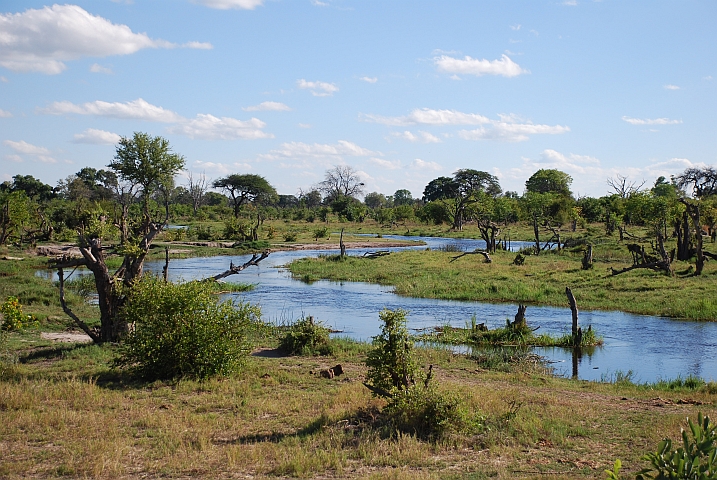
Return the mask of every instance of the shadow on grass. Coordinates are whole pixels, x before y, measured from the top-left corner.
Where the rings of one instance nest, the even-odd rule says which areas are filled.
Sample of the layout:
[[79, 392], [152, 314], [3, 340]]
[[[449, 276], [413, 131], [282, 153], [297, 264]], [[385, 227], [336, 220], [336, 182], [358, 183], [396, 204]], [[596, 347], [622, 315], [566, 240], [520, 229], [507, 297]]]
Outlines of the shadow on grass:
[[30, 363], [34, 361], [49, 360], [60, 358], [67, 353], [87, 347], [87, 343], [74, 343], [70, 344], [59, 345], [47, 347], [39, 347], [19, 357], [18, 361], [22, 364]]

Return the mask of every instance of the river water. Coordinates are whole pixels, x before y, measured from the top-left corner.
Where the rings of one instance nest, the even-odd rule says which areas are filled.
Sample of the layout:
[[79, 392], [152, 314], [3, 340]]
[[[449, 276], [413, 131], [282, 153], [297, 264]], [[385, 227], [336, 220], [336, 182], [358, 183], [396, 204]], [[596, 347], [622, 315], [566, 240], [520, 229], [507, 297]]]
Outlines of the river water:
[[[264, 320], [287, 324], [309, 314], [345, 336], [366, 341], [380, 332], [378, 313], [383, 308], [408, 310], [408, 328], [419, 330], [448, 324], [464, 328], [475, 314], [478, 323], [484, 322], [491, 328], [503, 326], [507, 318], [513, 318], [517, 309], [517, 304], [497, 304], [402, 297], [392, 293], [392, 287], [364, 283], [319, 281], [308, 284], [292, 278], [285, 266], [295, 259], [338, 252], [324, 250], [274, 252], [257, 267], [251, 267], [228, 279], [234, 282], [251, 283], [256, 285], [252, 291], [236, 294], [240, 299], [261, 305]], [[572, 350], [559, 348], [535, 348], [535, 353], [546, 357], [558, 375], [571, 376], [576, 366], [580, 380], [612, 380], [618, 374], [632, 372], [633, 382], [651, 382], [695, 375], [708, 381], [717, 379], [717, 323], [685, 321], [660, 317], [636, 315], [612, 311], [580, 311], [580, 324], [584, 330], [591, 325], [604, 340], [604, 346], [582, 354], [581, 358], [573, 358]], [[175, 259], [170, 261], [169, 274], [171, 280], [192, 280], [222, 272], [228, 268], [230, 261], [241, 265], [251, 256], [221, 256], [206, 258]], [[531, 327], [540, 327], [537, 333], [563, 334], [571, 330], [571, 313], [569, 308], [527, 306], [526, 318]], [[385, 236], [389, 238], [425, 241], [426, 245], [409, 248], [434, 249], [454, 245], [465, 251], [486, 247], [483, 241], [426, 237]], [[155, 261], [146, 263], [146, 271], [161, 272], [164, 262]], [[367, 250], [349, 250], [349, 255], [361, 255]], [[513, 250], [527, 244], [520, 242], [512, 242]]]

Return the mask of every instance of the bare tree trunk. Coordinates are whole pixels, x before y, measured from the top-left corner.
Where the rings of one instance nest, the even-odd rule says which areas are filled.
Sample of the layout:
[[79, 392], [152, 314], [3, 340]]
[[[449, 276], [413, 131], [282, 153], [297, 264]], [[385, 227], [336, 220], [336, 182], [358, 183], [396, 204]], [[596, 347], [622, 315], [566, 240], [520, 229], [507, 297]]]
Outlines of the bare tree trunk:
[[574, 296], [570, 288], [566, 286], [566, 294], [570, 307], [572, 315], [572, 332], [573, 338], [577, 338], [579, 326], [578, 323], [578, 310], [576, 301]]
[[584, 253], [584, 256], [582, 260], [582, 269], [585, 270], [591, 269], [593, 265], [593, 248], [591, 244], [588, 244], [587, 248]]
[[344, 229], [342, 227], [340, 237], [340, 257], [343, 258], [346, 256], [346, 248], [344, 243], [343, 238]]
[[689, 235], [689, 227], [687, 226], [686, 219], [688, 215], [692, 219], [695, 231], [694, 233], [696, 242], [696, 264], [695, 275], [697, 276], [701, 275], [704, 266], [705, 258], [702, 248], [703, 248], [702, 226], [701, 225], [699, 204], [694, 204], [683, 198], [679, 200], [686, 206], [685, 217], [685, 225], [686, 235]]
[[539, 233], [538, 220], [537, 215], [533, 215], [533, 228], [534, 232], [535, 244], [536, 255], [539, 255], [540, 251], [541, 251]]

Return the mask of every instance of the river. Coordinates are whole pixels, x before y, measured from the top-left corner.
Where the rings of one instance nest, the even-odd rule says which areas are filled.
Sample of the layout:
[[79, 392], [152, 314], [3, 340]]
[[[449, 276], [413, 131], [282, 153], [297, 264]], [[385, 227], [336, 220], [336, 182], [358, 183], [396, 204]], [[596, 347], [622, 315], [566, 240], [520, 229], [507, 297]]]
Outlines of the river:
[[[380, 331], [379, 311], [384, 308], [408, 310], [408, 327], [417, 330], [448, 324], [459, 327], [468, 325], [472, 316], [492, 328], [504, 325], [507, 318], [513, 318], [518, 305], [454, 301], [405, 297], [394, 294], [391, 287], [365, 283], [320, 281], [309, 284], [293, 279], [285, 266], [295, 259], [338, 252], [325, 251], [290, 251], [274, 252], [257, 267], [251, 267], [229, 280], [255, 284], [254, 290], [236, 295], [241, 299], [260, 305], [265, 320], [280, 323], [289, 323], [304, 315], [311, 315], [345, 336], [366, 341]], [[591, 325], [604, 340], [604, 346], [575, 359], [579, 378], [589, 380], [613, 380], [618, 373], [632, 372], [633, 382], [651, 382], [695, 375], [709, 381], [717, 378], [717, 323], [689, 321], [611, 311], [580, 311], [580, 322], [583, 329]], [[175, 259], [170, 262], [169, 273], [171, 279], [191, 280], [220, 272], [228, 268], [230, 261], [241, 265], [249, 256]], [[530, 326], [539, 328], [538, 333], [563, 334], [570, 331], [571, 315], [569, 308], [528, 306], [526, 316]], [[389, 238], [424, 241], [426, 245], [408, 248], [435, 249], [453, 245], [465, 251], [485, 247], [484, 241], [430, 237], [385, 236]], [[535, 348], [535, 352], [547, 358], [558, 375], [571, 376], [574, 368], [572, 350], [559, 348]], [[160, 272], [164, 262], [146, 262], [147, 271]], [[361, 255], [367, 250], [350, 250], [349, 255]], [[513, 242], [512, 248], [519, 248], [527, 243]]]

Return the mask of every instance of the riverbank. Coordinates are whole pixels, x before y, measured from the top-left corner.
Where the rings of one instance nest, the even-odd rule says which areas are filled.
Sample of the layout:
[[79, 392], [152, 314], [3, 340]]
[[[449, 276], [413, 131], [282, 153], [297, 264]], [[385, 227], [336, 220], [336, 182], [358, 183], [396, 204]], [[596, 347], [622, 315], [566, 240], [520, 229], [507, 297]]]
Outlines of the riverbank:
[[524, 265], [514, 265], [515, 253], [499, 251], [492, 255], [493, 263], [486, 263], [481, 255], [465, 255], [458, 259], [459, 253], [432, 251], [402, 251], [383, 257], [369, 259], [352, 257], [339, 260], [335, 257], [305, 258], [291, 263], [288, 268], [296, 278], [306, 281], [325, 279], [335, 281], [360, 281], [393, 286], [397, 295], [452, 300], [519, 303], [538, 305], [567, 306], [565, 287], [570, 286], [581, 309], [596, 310], [619, 310], [631, 313], [708, 321], [717, 321], [717, 300], [713, 293], [717, 288], [717, 268], [707, 266], [702, 276], [690, 276], [688, 262], [675, 262], [677, 274], [671, 277], [646, 269], [639, 269], [617, 276], [611, 274], [610, 268], [621, 266], [619, 261], [597, 262], [591, 270], [581, 269], [581, 255], [561, 254], [546, 252], [538, 256], [526, 256]]
[[[372, 397], [364, 385], [366, 343], [340, 350], [330, 357], [288, 357], [274, 354], [275, 343], [268, 339], [256, 344], [258, 355], [249, 357], [242, 371], [236, 377], [203, 381], [141, 383], [112, 369], [114, 347], [50, 342], [40, 338], [38, 331], [12, 335], [11, 348], [19, 363], [0, 372], [0, 410], [6, 413], [0, 428], [0, 477], [11, 479], [27, 478], [88, 477], [101, 479], [155, 477], [216, 479], [248, 477], [353, 478], [391, 478], [602, 479], [617, 457], [622, 460], [625, 479], [647, 464], [640, 458], [666, 436], [679, 439], [680, 429], [699, 412], [715, 417], [715, 385], [667, 388], [634, 385], [623, 379], [610, 384], [559, 379], [526, 364], [489, 365], [484, 359], [467, 357], [438, 349], [417, 349], [420, 365], [433, 364], [434, 380], [440, 389], [458, 394], [482, 419], [483, 429], [470, 437], [455, 435], [437, 444], [410, 436], [382, 437], [372, 424], [384, 401]], [[345, 374], [332, 380], [318, 376], [318, 370], [341, 363]]]

